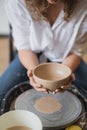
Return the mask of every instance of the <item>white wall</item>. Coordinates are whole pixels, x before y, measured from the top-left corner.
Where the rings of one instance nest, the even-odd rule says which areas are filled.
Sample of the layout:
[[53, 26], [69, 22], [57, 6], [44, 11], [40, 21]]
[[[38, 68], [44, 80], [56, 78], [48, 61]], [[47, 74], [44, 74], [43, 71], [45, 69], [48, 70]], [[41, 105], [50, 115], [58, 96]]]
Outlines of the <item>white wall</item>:
[[8, 21], [4, 7], [4, 0], [0, 0], [0, 35], [8, 35], [9, 31]]

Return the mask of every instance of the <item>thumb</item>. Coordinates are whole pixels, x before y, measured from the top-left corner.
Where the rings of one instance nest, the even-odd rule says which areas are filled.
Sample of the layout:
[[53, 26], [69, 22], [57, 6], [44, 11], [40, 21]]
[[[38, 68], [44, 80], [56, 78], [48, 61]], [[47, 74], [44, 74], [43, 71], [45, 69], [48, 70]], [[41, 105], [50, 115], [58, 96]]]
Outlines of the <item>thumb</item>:
[[32, 70], [28, 70], [27, 72], [27, 76], [30, 77], [34, 76], [33, 75], [32, 72]]
[[74, 79], [75, 81], [75, 74], [73, 72], [71, 76], [73, 81]]

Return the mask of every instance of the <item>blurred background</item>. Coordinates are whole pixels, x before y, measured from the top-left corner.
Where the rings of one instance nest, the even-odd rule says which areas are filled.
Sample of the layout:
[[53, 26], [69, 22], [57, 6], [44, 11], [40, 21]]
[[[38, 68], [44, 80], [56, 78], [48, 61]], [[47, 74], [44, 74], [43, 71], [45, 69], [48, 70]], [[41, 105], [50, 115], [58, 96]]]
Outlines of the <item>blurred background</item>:
[[[10, 29], [8, 20], [6, 14], [4, 7], [4, 0], [0, 0], [0, 75], [3, 73], [8, 66], [10, 62], [11, 58], [11, 40], [10, 37], [11, 39], [10, 34]], [[83, 58], [87, 63], [87, 53], [86, 53]]]
[[0, 0], [0, 76], [2, 74], [5, 69], [6, 69], [10, 62], [9, 63], [10, 59], [10, 49], [9, 34], [10, 32], [8, 20], [6, 14], [4, 7], [4, 0]]

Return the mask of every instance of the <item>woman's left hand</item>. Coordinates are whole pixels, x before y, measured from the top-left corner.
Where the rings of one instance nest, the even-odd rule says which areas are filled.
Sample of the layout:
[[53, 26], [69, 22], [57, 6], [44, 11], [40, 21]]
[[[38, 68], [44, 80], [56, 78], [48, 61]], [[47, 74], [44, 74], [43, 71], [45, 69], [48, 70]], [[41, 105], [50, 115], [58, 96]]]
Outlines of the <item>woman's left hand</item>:
[[61, 93], [65, 91], [72, 86], [71, 85], [71, 84], [74, 79], [75, 81], [75, 77], [74, 73], [72, 73], [69, 83], [65, 85], [60, 87], [60, 88], [55, 90], [55, 91], [52, 92], [55, 93], [61, 92]]

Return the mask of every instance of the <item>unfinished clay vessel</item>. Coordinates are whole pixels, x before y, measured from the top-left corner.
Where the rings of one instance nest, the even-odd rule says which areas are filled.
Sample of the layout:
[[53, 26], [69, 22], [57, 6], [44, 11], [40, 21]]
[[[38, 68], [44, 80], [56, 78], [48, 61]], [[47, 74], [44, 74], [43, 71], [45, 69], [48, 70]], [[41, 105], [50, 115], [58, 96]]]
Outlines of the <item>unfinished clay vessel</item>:
[[68, 67], [62, 64], [56, 63], [43, 63], [37, 66], [36, 67], [33, 72], [33, 75], [35, 82], [39, 83], [37, 84], [42, 84], [43, 86], [44, 87], [52, 91], [53, 91], [58, 88], [59, 88], [64, 85], [68, 83], [71, 77], [71, 69]]

